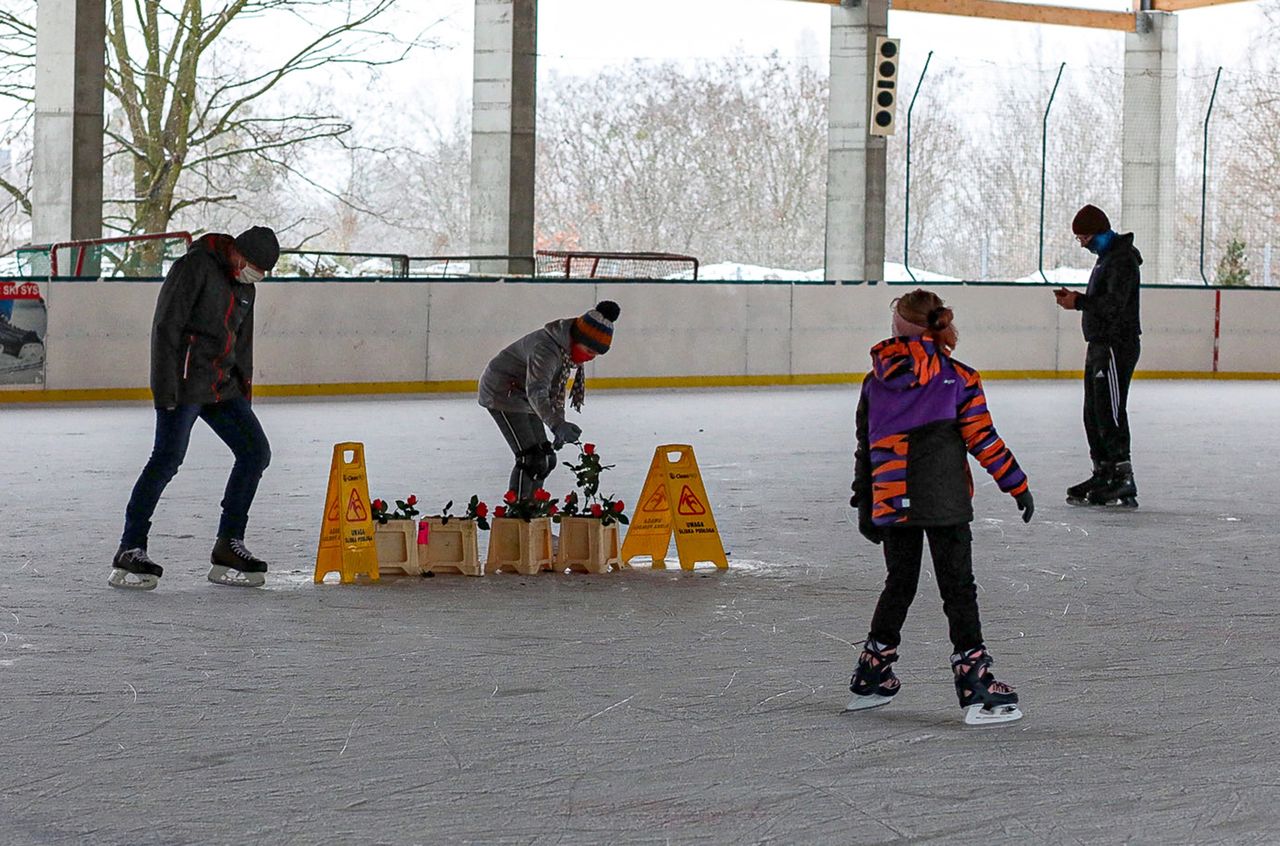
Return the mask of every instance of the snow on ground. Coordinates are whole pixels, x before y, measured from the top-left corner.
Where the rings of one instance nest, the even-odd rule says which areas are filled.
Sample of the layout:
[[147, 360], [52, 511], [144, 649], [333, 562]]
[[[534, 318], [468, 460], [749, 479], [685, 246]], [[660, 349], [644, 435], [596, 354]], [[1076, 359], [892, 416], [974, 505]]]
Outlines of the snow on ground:
[[[655, 444], [694, 443], [733, 569], [574, 575], [407, 578], [353, 587], [309, 583], [332, 443], [363, 439], [375, 496], [418, 495], [429, 508], [479, 492], [492, 500], [505, 486], [509, 460], [497, 429], [470, 397], [258, 403], [275, 452], [251, 520], [249, 546], [274, 562], [264, 590], [218, 588], [203, 579], [230, 455], [203, 426], [158, 512], [150, 550], [167, 568], [156, 592], [114, 592], [105, 584], [126, 498], [151, 444], [153, 412], [141, 406], [5, 408], [4, 556], [0, 557], [0, 843], [311, 843], [1275, 843], [1280, 827], [1275, 642], [1280, 591], [1275, 576], [1279, 384], [1138, 382], [1132, 392], [1135, 462], [1143, 507], [1135, 513], [1070, 508], [1061, 492], [1088, 472], [1076, 383], [990, 383], [994, 420], [1029, 473], [1039, 506], [1029, 527], [979, 470], [974, 537], [984, 628], [1001, 677], [1019, 686], [1027, 718], [1002, 728], [965, 728], [949, 679], [947, 630], [929, 570], [904, 633], [901, 695], [887, 709], [842, 715], [849, 674], [883, 577], [877, 549], [859, 538], [848, 505], [854, 388], [593, 393], [580, 421], [613, 469], [603, 487], [633, 503]], [[560, 467], [549, 488], [563, 496], [571, 477]]]

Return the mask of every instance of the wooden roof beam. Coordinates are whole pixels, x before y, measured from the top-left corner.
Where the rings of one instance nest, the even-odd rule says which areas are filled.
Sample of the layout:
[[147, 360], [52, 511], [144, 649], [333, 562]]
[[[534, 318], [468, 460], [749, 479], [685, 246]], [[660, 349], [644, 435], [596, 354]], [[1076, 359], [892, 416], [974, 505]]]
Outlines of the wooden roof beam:
[[[890, 11], [905, 11], [1067, 26], [1086, 27], [1133, 32], [1137, 31], [1137, 16], [1131, 12], [1118, 12], [1042, 5], [1033, 3], [1007, 2], [1000, 0], [891, 0]], [[840, 0], [808, 0], [829, 5], [840, 5]], [[1165, 3], [1194, 2], [1196, 0], [1156, 0]], [[1201, 2], [1215, 2], [1215, 0], [1201, 0]]]
[[1152, 7], [1153, 11], [1174, 12], [1244, 2], [1252, 2], [1252, 0], [1153, 0]]

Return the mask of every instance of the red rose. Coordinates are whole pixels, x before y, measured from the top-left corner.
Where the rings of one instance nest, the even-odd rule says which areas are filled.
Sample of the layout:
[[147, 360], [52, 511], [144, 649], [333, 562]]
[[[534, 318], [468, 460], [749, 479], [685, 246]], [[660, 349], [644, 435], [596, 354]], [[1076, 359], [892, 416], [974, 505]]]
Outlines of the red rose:
[[504, 501], [510, 504], [517, 502], [517, 496], [514, 490], [509, 490], [504, 496]]
[[613, 505], [613, 510], [618, 513], [621, 513], [624, 509], [624, 503], [621, 501], [616, 501]]
[[544, 489], [539, 488], [534, 492], [533, 497], [535, 501], [546, 501], [551, 498], [549, 493]]
[[504, 517], [506, 513], [507, 509], [503, 506], [497, 506], [494, 510], [494, 517]]
[[487, 504], [481, 501], [476, 507], [476, 515], [479, 517], [486, 517], [489, 510]]
[[375, 499], [372, 504], [373, 508], [376, 510], [385, 510], [385, 502], [380, 499]]
[[593, 455], [595, 452], [595, 445], [592, 443], [588, 443], [583, 446], [583, 450], [584, 454], [589, 455]]
[[549, 508], [548, 515], [553, 515], [557, 514], [559, 510], [556, 505], [552, 504]]
[[594, 503], [591, 507], [591, 512], [592, 516], [597, 517], [601, 517], [603, 513], [603, 510], [600, 504]]
[[406, 503], [408, 506], [412, 506], [416, 505], [417, 499], [416, 495], [411, 495], [407, 498]]

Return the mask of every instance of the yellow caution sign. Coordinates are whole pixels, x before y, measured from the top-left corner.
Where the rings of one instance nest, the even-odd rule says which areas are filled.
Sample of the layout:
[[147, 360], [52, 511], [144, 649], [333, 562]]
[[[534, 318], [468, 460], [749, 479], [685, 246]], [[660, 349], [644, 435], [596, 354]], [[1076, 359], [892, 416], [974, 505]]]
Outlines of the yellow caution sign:
[[373, 582], [380, 579], [362, 443], [337, 443], [334, 448], [313, 582], [319, 584], [331, 571], [340, 573], [342, 584], [352, 584], [358, 575], [367, 575]]
[[649, 556], [655, 569], [665, 569], [665, 558], [674, 531], [681, 569], [693, 571], [695, 563], [702, 561], [715, 563], [718, 568], [727, 569], [728, 563], [692, 447], [688, 445], [673, 444], [658, 446], [627, 531], [620, 558], [625, 565], [632, 557]]

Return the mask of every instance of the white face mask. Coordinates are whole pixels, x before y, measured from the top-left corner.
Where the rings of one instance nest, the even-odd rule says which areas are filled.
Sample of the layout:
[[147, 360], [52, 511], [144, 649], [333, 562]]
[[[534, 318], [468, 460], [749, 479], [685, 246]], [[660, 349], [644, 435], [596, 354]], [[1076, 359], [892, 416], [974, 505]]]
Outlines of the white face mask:
[[238, 279], [242, 284], [254, 285], [261, 281], [265, 276], [264, 272], [247, 264], [240, 270]]

